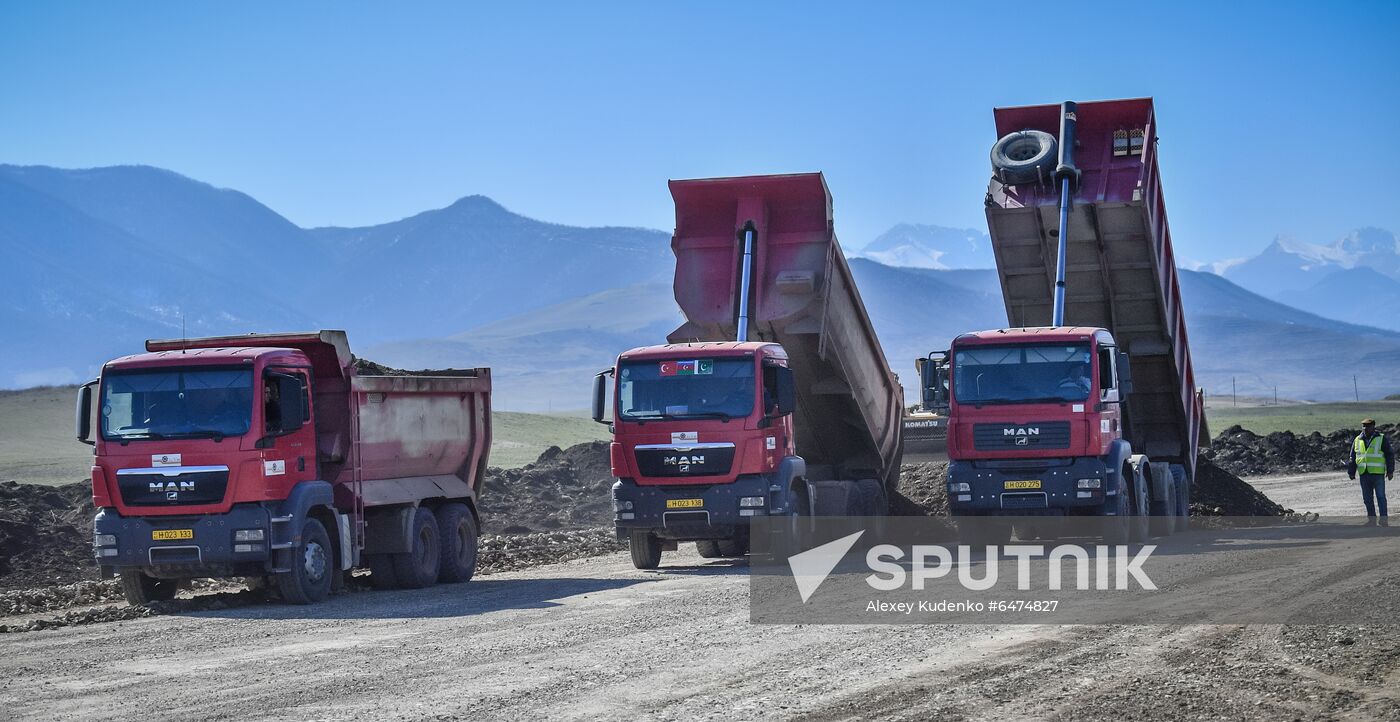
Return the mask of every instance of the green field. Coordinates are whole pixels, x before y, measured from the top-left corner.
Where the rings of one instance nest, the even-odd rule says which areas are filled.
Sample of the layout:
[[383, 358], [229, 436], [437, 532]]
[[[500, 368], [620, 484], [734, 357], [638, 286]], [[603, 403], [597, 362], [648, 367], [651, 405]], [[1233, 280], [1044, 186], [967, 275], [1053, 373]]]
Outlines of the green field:
[[[73, 418], [76, 389], [71, 386], [0, 392], [0, 481], [14, 480], [27, 483], [62, 484], [87, 479], [90, 473], [92, 449], [74, 440]], [[495, 412], [493, 416], [493, 440], [490, 462], [493, 466], [518, 467], [535, 460], [540, 453], [551, 445], [563, 447], [607, 437], [607, 428], [587, 418], [575, 415], [552, 416], [512, 412]]]
[[1342, 429], [1359, 429], [1362, 418], [1371, 417], [1381, 424], [1400, 423], [1400, 401], [1378, 401], [1338, 403], [1288, 404], [1273, 406], [1230, 406], [1227, 399], [1224, 404], [1212, 403], [1206, 412], [1212, 437], [1236, 424], [1260, 435], [1286, 430], [1301, 434], [1316, 431], [1326, 433]]

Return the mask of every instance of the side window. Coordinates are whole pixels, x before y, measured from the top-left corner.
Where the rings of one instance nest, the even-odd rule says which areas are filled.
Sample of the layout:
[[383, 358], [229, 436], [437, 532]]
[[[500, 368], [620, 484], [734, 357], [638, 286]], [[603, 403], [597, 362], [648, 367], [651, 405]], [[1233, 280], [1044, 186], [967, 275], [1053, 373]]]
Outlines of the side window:
[[1116, 388], [1116, 375], [1115, 370], [1116, 356], [1114, 348], [1105, 346], [1098, 349], [1099, 383], [1101, 390], [1105, 394], [1109, 391]]
[[766, 415], [772, 412], [776, 407], [778, 402], [777, 387], [777, 369], [774, 365], [763, 364], [762, 389], [762, 393], [763, 413]]

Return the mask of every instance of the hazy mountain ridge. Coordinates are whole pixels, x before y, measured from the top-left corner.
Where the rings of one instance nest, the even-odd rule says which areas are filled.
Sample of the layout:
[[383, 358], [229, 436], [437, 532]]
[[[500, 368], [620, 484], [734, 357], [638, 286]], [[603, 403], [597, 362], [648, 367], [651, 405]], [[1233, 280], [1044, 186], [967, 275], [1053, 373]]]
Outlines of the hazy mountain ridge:
[[[91, 376], [107, 358], [139, 350], [146, 337], [178, 335], [183, 321], [190, 335], [327, 327], [347, 329], [358, 353], [399, 367], [493, 366], [498, 408], [542, 410], [585, 407], [589, 377], [626, 348], [658, 342], [681, 321], [669, 290], [672, 264], [667, 232], [634, 228], [576, 228], [520, 217], [484, 196], [468, 196], [448, 206], [372, 227], [300, 229], [250, 197], [151, 168], [127, 167], [75, 171], [0, 166], [0, 239], [7, 257], [0, 289], [0, 325], [10, 333], [0, 353], [0, 387], [74, 381]], [[1181, 276], [1198, 382], [1218, 394], [1233, 379], [1241, 391], [1309, 398], [1343, 398], [1355, 373], [1363, 396], [1392, 394], [1391, 379], [1400, 378], [1400, 333], [1329, 320], [1251, 292], [1220, 276], [1183, 271]], [[851, 268], [891, 365], [904, 379], [913, 379], [913, 358], [947, 346], [957, 333], [1005, 325], [999, 282], [994, 270], [898, 268], [852, 254]], [[1349, 277], [1322, 276], [1335, 286], [1315, 285], [1318, 295], [1350, 293], [1367, 284], [1379, 295], [1395, 280], [1368, 266], [1389, 251], [1385, 237], [1367, 232], [1309, 260], [1309, 264], [1356, 258]], [[886, 234], [886, 251], [934, 237]], [[976, 232], [953, 231], [950, 241], [976, 254]], [[922, 245], [918, 251], [935, 262], [947, 258]], [[1274, 255], [1298, 262], [1283, 243]]]

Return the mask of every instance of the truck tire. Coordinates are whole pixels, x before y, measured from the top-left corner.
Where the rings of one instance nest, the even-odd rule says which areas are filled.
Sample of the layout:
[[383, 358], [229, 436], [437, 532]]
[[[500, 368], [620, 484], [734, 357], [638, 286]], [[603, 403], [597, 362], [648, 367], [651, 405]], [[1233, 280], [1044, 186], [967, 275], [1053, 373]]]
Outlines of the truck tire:
[[1131, 539], [1130, 527], [1132, 523], [1131, 516], [1132, 507], [1129, 496], [1131, 492], [1131, 486], [1129, 481], [1131, 474], [1131, 467], [1125, 466], [1119, 473], [1117, 492], [1114, 498], [1115, 502], [1115, 514], [1102, 517], [1104, 526], [1103, 537], [1104, 543], [1111, 546], [1124, 545], [1128, 544]]
[[1190, 483], [1184, 467], [1178, 464], [1172, 464], [1171, 471], [1177, 488], [1176, 531], [1186, 531], [1190, 525]]
[[1149, 510], [1147, 506], [1147, 492], [1145, 488], [1145, 481], [1139, 474], [1134, 480], [1134, 488], [1129, 488], [1132, 492], [1130, 496], [1131, 512], [1128, 518], [1129, 536], [1130, 542], [1139, 544], [1147, 542], [1149, 538]]
[[734, 558], [739, 558], [743, 557], [748, 553], [749, 547], [749, 540], [746, 534], [737, 533], [733, 538], [718, 540], [717, 544], [717, 548], [721, 557]]
[[814, 516], [821, 517], [860, 516], [859, 506], [860, 502], [859, 494], [855, 493], [855, 485], [848, 482], [819, 482], [811, 485], [811, 492], [814, 496], [812, 503]]
[[437, 520], [428, 508], [419, 507], [416, 511], [411, 523], [411, 539], [412, 546], [409, 552], [391, 555], [395, 574], [400, 587], [413, 589], [427, 587], [434, 583], [439, 576], [441, 563], [441, 541]]
[[697, 540], [696, 545], [697, 551], [702, 558], [712, 559], [722, 557], [719, 544], [719, 540]]
[[656, 569], [660, 564], [662, 553], [662, 541], [648, 530], [632, 530], [629, 537], [629, 549], [634, 567], [638, 569]]
[[435, 515], [437, 520], [441, 542], [441, 559], [438, 581], [445, 583], [456, 583], [467, 582], [473, 577], [477, 560], [479, 539], [476, 521], [468, 507], [461, 503], [449, 503], [439, 507]]
[[135, 606], [160, 601], [168, 601], [174, 598], [178, 589], [178, 580], [172, 579], [160, 579], [152, 577], [137, 569], [129, 569], [120, 572], [119, 577], [123, 593], [128, 604]]
[[332, 584], [332, 575], [337, 572], [335, 554], [327, 533], [321, 522], [309, 517], [303, 524], [298, 543], [292, 547], [290, 570], [273, 575], [283, 601], [293, 604], [308, 604], [322, 601], [329, 596]]
[[394, 571], [393, 561], [390, 554], [365, 554], [364, 558], [371, 572], [370, 580], [375, 588], [381, 590], [389, 590], [398, 588], [398, 581]]
[[877, 479], [864, 479], [857, 482], [857, 487], [862, 500], [862, 516], [878, 517], [887, 516], [889, 511], [888, 500], [883, 486]]
[[1149, 532], [1152, 537], [1168, 537], [1175, 531], [1177, 510], [1176, 485], [1168, 465], [1162, 461], [1150, 464], [1151, 482], [1148, 489], [1155, 490], [1160, 487], [1166, 492], [1164, 498], [1152, 498], [1149, 503], [1150, 515]]
[[1004, 183], [1013, 184], [1049, 181], [1052, 177], [1058, 158], [1056, 138], [1049, 133], [1033, 130], [1023, 130], [1006, 134], [993, 145], [991, 152], [991, 161], [996, 177]]

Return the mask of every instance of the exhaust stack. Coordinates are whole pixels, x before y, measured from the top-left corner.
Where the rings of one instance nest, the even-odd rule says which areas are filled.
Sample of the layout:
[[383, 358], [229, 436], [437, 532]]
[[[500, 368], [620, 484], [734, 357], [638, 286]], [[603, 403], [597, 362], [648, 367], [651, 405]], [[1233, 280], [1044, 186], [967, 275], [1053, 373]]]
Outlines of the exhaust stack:
[[753, 221], [747, 221], [741, 232], [743, 243], [743, 252], [741, 270], [738, 305], [737, 332], [737, 342], [743, 342], [747, 341], [749, 321], [749, 301], [750, 295], [753, 255], [753, 243], [756, 230]]

